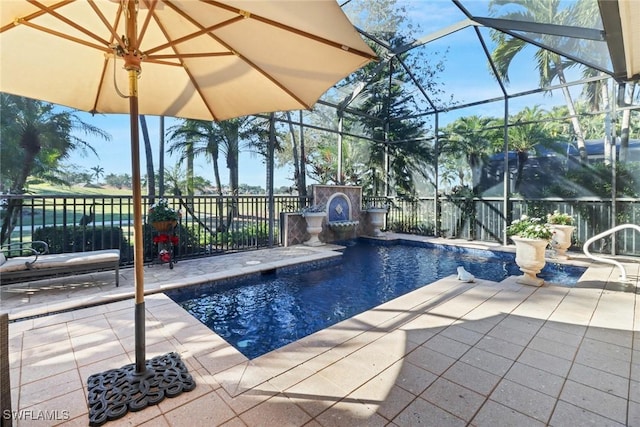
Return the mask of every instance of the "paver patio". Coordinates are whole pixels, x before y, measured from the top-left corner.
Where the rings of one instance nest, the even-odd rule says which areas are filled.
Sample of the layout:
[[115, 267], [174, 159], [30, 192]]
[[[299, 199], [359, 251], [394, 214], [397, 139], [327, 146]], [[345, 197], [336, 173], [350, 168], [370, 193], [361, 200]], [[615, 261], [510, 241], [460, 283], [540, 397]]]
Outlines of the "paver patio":
[[[623, 288], [615, 284], [617, 273], [610, 266], [595, 264], [588, 269], [577, 289], [550, 285], [539, 288], [517, 285], [512, 277], [500, 283], [478, 280], [474, 283], [460, 283], [453, 275], [250, 361], [164, 295], [156, 292], [146, 297], [146, 357], [177, 351], [198, 383], [195, 389], [105, 425], [193, 426], [232, 425], [263, 426], [446, 425], [509, 426], [640, 425], [640, 342], [635, 332], [640, 325], [640, 312], [634, 284]], [[114, 279], [110, 272], [93, 275], [84, 280], [51, 281], [42, 289], [2, 287], [2, 308], [14, 318], [104, 301], [107, 303], [10, 323], [10, 360], [13, 408], [21, 412], [17, 426], [88, 425], [86, 380], [92, 374], [134, 362], [133, 300], [126, 298], [133, 292], [132, 271], [122, 271], [120, 289], [102, 282]], [[146, 288], [154, 292], [193, 281], [242, 274], [261, 268], [335, 255], [326, 250], [296, 246], [180, 262], [170, 271], [167, 266], [145, 267]], [[627, 262], [627, 271], [637, 286], [640, 264]], [[54, 414], [58, 420], [27, 419], [44, 414]]]

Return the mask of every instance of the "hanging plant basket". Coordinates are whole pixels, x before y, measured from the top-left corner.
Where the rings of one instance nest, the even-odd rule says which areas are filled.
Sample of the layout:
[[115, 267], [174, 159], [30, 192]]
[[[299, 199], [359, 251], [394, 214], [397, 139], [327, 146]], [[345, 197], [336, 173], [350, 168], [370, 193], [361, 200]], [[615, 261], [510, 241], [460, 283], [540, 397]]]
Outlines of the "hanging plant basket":
[[168, 220], [166, 221], [160, 221], [152, 222], [151, 224], [154, 229], [159, 232], [165, 232], [173, 230], [177, 223], [177, 221], [173, 220]]

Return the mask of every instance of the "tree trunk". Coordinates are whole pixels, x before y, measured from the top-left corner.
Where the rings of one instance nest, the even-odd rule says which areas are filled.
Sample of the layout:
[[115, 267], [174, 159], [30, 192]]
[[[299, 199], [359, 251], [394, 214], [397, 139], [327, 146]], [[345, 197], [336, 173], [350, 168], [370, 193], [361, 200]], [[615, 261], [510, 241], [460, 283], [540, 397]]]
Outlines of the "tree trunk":
[[301, 194], [300, 179], [300, 173], [301, 175], [300, 166], [301, 160], [298, 153], [298, 146], [293, 126], [290, 112], [286, 112], [289, 124], [289, 128], [291, 136], [292, 144], [292, 152], [294, 168], [294, 180], [299, 195]]
[[[631, 113], [631, 109], [625, 109], [622, 114], [621, 127], [620, 152], [620, 156], [619, 158], [620, 162], [626, 162], [628, 157], [630, 132], [629, 132]], [[635, 90], [635, 82], [628, 82], [630, 95], [633, 100], [634, 88]]]
[[306, 157], [304, 141], [303, 116], [303, 112], [299, 110], [300, 128], [300, 175], [298, 181], [299, 192], [300, 202], [300, 206], [303, 206], [307, 196], [306, 179]]
[[194, 145], [192, 141], [189, 141], [186, 147], [186, 153], [187, 169], [186, 173], [187, 183], [187, 196], [193, 196], [195, 192], [194, 187]]
[[[34, 165], [35, 159], [41, 150], [41, 144], [36, 131], [27, 129], [22, 137], [20, 145], [24, 150], [25, 154], [21, 171], [12, 185], [10, 191], [13, 194], [24, 194], [27, 179]], [[15, 226], [18, 216], [21, 212], [21, 207], [23, 203], [23, 199], [11, 199], [7, 206], [3, 220], [2, 227], [0, 231], [0, 243], [4, 243], [8, 241]]]
[[229, 140], [229, 145], [227, 155], [227, 166], [229, 170], [229, 180], [231, 192], [231, 202], [227, 214], [227, 222], [226, 226], [228, 230], [237, 214], [238, 210], [239, 176], [239, 146], [238, 123], [234, 121], [228, 136]]
[[523, 178], [523, 173], [524, 167], [528, 159], [528, 153], [525, 151], [518, 151], [517, 154], [518, 161], [517, 168], [517, 174], [515, 182], [515, 192], [519, 192], [520, 188]]
[[613, 160], [615, 160], [615, 156], [612, 141], [612, 134], [611, 111], [609, 92], [608, 84], [601, 84], [601, 95], [603, 106], [605, 113], [604, 124], [605, 126], [603, 152], [604, 160], [605, 165], [610, 165]]
[[[218, 152], [217, 148], [210, 150], [210, 153], [213, 166], [214, 178], [218, 196], [216, 201], [217, 211], [216, 227], [215, 228], [217, 232], [225, 231], [224, 226], [224, 211], [223, 194], [220, 173], [218, 162]], [[210, 147], [213, 147], [212, 143], [210, 143]]]
[[472, 192], [474, 196], [477, 196], [479, 192], [480, 181], [482, 174], [482, 161], [478, 155], [469, 155], [468, 162], [471, 170], [472, 186]]
[[154, 169], [153, 160], [152, 149], [149, 137], [148, 129], [146, 121], [146, 117], [144, 115], [140, 115], [140, 123], [144, 141], [146, 162], [148, 195], [149, 201], [149, 205], [155, 204], [155, 173]]
[[[587, 154], [584, 136], [579, 122], [571, 95], [567, 87], [563, 85], [562, 90], [569, 113], [574, 132], [576, 136], [576, 142], [580, 156], [580, 161], [583, 165], [588, 163], [588, 154]], [[561, 84], [566, 84], [566, 80], [560, 64], [556, 64], [558, 68], [558, 77]]]
[[269, 137], [267, 153], [267, 171], [266, 182], [267, 186], [266, 193], [267, 191], [268, 215], [268, 242], [269, 246], [273, 246], [274, 242], [275, 211], [274, 194], [274, 155], [276, 138], [275, 129], [275, 114], [270, 112], [269, 127]]
[[0, 233], [0, 243], [5, 243], [9, 241], [9, 237], [12, 233], [16, 223], [17, 219], [21, 212], [22, 202], [23, 204], [23, 199], [10, 199], [8, 202], [3, 220], [2, 227]]

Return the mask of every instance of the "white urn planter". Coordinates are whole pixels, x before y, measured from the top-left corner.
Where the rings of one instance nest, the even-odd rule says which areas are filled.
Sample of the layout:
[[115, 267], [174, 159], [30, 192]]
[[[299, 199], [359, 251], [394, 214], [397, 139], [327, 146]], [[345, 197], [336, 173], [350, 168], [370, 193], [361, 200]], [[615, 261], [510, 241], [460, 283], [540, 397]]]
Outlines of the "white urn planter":
[[310, 238], [304, 242], [305, 245], [310, 246], [319, 246], [325, 244], [320, 241], [318, 236], [322, 230], [322, 224], [326, 214], [325, 212], [305, 212], [303, 215], [307, 223], [307, 232], [310, 236]]
[[373, 233], [372, 231], [374, 237], [380, 237], [385, 234], [379, 229], [384, 226], [384, 219], [387, 212], [386, 208], [371, 208], [366, 210], [369, 215], [370, 221], [373, 227]]
[[549, 242], [548, 240], [542, 239], [523, 238], [516, 236], [511, 237], [516, 246], [516, 255], [515, 262], [524, 274], [515, 281], [518, 283], [533, 286], [541, 286], [544, 281], [536, 276], [542, 269], [545, 265], [545, 250]]
[[570, 258], [566, 254], [567, 249], [571, 246], [572, 240], [572, 234], [576, 227], [570, 225], [548, 224], [553, 233], [552, 239], [550, 245], [555, 250], [557, 259], [566, 260]]

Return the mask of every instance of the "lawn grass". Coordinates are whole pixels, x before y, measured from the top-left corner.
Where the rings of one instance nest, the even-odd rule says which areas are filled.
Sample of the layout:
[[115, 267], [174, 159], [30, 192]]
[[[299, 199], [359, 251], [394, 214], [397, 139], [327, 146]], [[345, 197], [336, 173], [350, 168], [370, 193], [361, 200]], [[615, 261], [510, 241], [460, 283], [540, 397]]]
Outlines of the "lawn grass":
[[[58, 186], [47, 183], [29, 184], [27, 195], [28, 194], [36, 195], [85, 196], [128, 196], [132, 195], [132, 189], [118, 189], [114, 187], [77, 186]], [[144, 188], [142, 193], [145, 193]]]
[[[23, 214], [12, 234], [16, 239], [20, 234], [23, 238], [36, 228], [67, 225], [77, 228], [83, 215], [89, 215], [91, 206], [94, 205], [94, 218], [90, 226], [113, 226], [122, 228], [126, 235], [130, 234], [133, 210], [131, 189], [119, 189], [111, 187], [79, 186], [66, 187], [43, 183], [30, 185], [23, 203]], [[231, 196], [224, 196], [220, 205], [216, 196], [183, 198], [190, 206], [195, 218], [191, 218], [185, 206], [179, 206], [176, 197], [166, 196], [176, 209], [180, 209], [183, 216], [182, 224], [191, 226], [200, 221], [214, 230], [217, 219], [226, 220], [232, 201]], [[235, 221], [251, 220], [266, 221], [269, 215], [266, 195], [242, 195], [237, 198]], [[277, 196], [275, 202], [276, 216], [280, 211], [290, 212], [295, 209], [297, 199]], [[146, 202], [143, 214], [146, 218]]]

